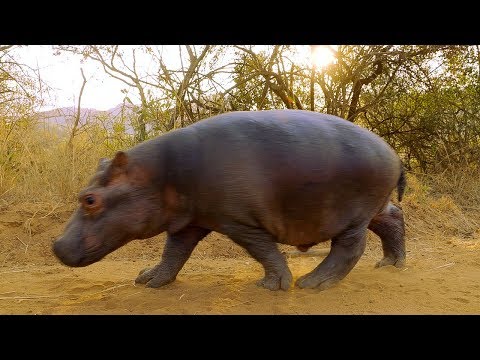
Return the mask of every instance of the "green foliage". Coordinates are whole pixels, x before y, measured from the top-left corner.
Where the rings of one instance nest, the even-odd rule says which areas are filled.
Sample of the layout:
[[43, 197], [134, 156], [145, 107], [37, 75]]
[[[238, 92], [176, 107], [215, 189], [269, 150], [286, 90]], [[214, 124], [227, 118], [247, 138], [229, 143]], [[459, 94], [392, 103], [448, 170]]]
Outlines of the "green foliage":
[[[450, 47], [443, 51], [431, 53], [427, 57], [424, 53], [421, 59], [399, 71], [382, 97], [378, 97], [373, 86], [365, 91], [361, 101], [374, 104], [358, 116], [358, 122], [385, 138], [402, 156], [408, 168], [413, 169], [418, 168], [423, 172], [439, 172], [452, 167], [470, 167], [477, 168], [480, 159], [479, 152], [480, 108], [478, 104], [478, 60], [475, 68], [472, 60], [479, 53], [473, 53], [471, 48], [461, 47]], [[464, 59], [465, 66], [460, 66], [460, 58]]]

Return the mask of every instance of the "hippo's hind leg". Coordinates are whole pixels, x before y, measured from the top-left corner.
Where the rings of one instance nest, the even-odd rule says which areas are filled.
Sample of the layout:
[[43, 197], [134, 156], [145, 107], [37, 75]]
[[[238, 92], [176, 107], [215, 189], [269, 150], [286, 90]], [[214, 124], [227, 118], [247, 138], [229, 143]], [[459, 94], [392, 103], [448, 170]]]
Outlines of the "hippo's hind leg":
[[232, 240], [247, 250], [247, 252], [263, 266], [265, 271], [265, 275], [263, 279], [257, 282], [257, 285], [262, 286], [270, 290], [288, 290], [292, 282], [292, 275], [288, 267], [285, 256], [279, 251], [274, 236], [263, 229], [259, 228], [254, 228], [242, 225], [235, 225], [225, 232]]
[[373, 218], [367, 227], [381, 238], [382, 246], [384, 255], [383, 259], [378, 262], [374, 267], [380, 267], [388, 265], [393, 265], [399, 268], [403, 267], [405, 264], [405, 259], [406, 255], [404, 234], [405, 235], [403, 211], [391, 203], [390, 202], [384, 210]]
[[174, 281], [178, 273], [190, 256], [193, 250], [199, 241], [207, 235], [211, 231], [202, 228], [194, 227], [189, 227], [174, 234], [168, 235], [163, 253], [161, 262], [153, 268], [148, 268], [141, 271], [135, 281], [137, 283], [144, 284], [148, 287], [156, 288], [167, 284]]
[[297, 279], [296, 285], [301, 288], [316, 288], [323, 290], [328, 288], [337, 283], [347, 275], [354, 267], [364, 252], [366, 244], [366, 235], [367, 227], [364, 223], [364, 225], [351, 227], [338, 236], [332, 238], [330, 251], [326, 258], [311, 272]]

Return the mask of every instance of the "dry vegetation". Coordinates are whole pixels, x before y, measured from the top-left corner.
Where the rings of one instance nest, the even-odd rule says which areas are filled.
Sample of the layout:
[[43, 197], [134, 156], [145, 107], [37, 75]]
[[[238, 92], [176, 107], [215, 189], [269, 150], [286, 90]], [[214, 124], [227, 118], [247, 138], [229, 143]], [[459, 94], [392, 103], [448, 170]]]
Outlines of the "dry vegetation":
[[76, 200], [76, 195], [87, 179], [94, 171], [101, 157], [107, 157], [112, 155], [112, 150], [106, 147], [103, 139], [84, 132], [75, 137], [73, 147], [69, 147], [66, 139], [55, 132], [48, 129], [39, 129], [33, 126], [23, 129], [14, 129], [4, 146], [14, 150], [12, 158], [0, 165], [0, 192], [2, 200], [8, 202], [43, 202], [47, 203], [70, 202]]

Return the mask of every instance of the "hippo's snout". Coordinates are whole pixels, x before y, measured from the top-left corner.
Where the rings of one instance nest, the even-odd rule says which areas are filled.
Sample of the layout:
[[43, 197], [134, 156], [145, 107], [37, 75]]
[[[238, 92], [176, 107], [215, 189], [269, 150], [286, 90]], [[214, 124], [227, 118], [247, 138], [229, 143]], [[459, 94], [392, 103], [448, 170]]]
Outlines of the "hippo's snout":
[[63, 238], [59, 238], [53, 243], [52, 248], [53, 252], [58, 259], [64, 264], [68, 266], [75, 267], [85, 266], [83, 263], [83, 252], [79, 249], [75, 247], [72, 243]]

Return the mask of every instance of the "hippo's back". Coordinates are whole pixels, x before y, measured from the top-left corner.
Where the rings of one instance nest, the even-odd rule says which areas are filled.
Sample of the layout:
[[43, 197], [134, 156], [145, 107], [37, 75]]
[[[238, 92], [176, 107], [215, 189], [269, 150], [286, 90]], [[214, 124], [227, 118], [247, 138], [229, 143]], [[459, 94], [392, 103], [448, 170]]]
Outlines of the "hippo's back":
[[[400, 160], [392, 148], [381, 138], [368, 130], [335, 116], [303, 110], [270, 110], [266, 111], [243, 111], [226, 113], [198, 122], [190, 127], [196, 131], [201, 150], [207, 156], [212, 156], [211, 160], [226, 161], [230, 162], [236, 159], [242, 162], [236, 166], [251, 164], [259, 165], [263, 169], [267, 169], [274, 176], [277, 171], [285, 167], [297, 170], [296, 176], [319, 171], [325, 176], [339, 176], [351, 174], [359, 177], [363, 171], [377, 168], [394, 167], [395, 186], [400, 172]], [[375, 177], [374, 170], [367, 176]], [[336, 168], [340, 173], [334, 172]]]
[[217, 136], [231, 140], [242, 139], [252, 143], [262, 141], [266, 143], [277, 143], [282, 140], [286, 141], [284, 146], [293, 148], [297, 146], [328, 144], [332, 142], [343, 147], [355, 147], [366, 146], [380, 152], [386, 152], [396, 157], [395, 153], [385, 141], [370, 131], [343, 119], [332, 115], [303, 110], [268, 110], [264, 111], [240, 111], [225, 113], [198, 122], [190, 126], [209, 138]]

